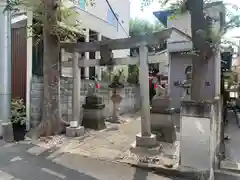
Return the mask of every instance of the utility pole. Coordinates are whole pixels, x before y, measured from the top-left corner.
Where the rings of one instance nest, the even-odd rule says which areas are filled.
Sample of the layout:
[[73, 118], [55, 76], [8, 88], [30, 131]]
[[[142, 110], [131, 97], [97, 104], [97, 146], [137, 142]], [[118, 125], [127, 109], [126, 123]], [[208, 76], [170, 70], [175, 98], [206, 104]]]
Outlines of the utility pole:
[[0, 79], [1, 77], [0, 84], [0, 136], [2, 136], [5, 141], [9, 142], [13, 141], [13, 131], [11, 121], [11, 23], [10, 12], [9, 10], [5, 11], [4, 12], [7, 2], [7, 0], [0, 0], [0, 20], [1, 24], [0, 29]]

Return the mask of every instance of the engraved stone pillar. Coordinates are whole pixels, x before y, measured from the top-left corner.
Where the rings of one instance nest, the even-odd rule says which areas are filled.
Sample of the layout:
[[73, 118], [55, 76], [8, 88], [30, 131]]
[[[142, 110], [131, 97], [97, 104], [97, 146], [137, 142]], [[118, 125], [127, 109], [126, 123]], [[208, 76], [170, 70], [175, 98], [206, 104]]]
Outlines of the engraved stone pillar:
[[181, 132], [180, 143], [181, 145], [180, 150], [180, 154], [181, 160], [180, 165], [184, 167], [189, 167], [195, 169], [199, 171], [205, 171], [210, 172], [213, 168], [215, 147], [215, 138], [212, 137], [214, 136], [212, 133], [215, 127], [215, 121], [216, 121], [213, 110], [214, 112], [213, 104], [209, 102], [182, 101], [181, 104]]

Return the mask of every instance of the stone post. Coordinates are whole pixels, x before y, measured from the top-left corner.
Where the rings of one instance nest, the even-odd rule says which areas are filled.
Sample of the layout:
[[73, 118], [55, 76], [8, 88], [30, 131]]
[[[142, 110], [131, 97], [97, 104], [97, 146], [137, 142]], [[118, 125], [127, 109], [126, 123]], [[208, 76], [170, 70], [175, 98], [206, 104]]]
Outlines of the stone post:
[[141, 108], [141, 133], [136, 135], [136, 146], [143, 147], [153, 147], [157, 145], [156, 136], [156, 135], [151, 134], [151, 130], [150, 113], [150, 109], [149, 90], [149, 81], [148, 76], [149, 78], [148, 61], [148, 50], [146, 46], [145, 45], [141, 45], [139, 49], [140, 66], [139, 71], [140, 92]]
[[[89, 67], [85, 67], [84, 69], [84, 73], [85, 79], [89, 79]], [[85, 37], [85, 42], [89, 42], [89, 29], [86, 28], [86, 30], [85, 34], [86, 32]], [[85, 52], [85, 59], [88, 60], [89, 60], [89, 52]]]
[[66, 135], [72, 137], [76, 136], [80, 136], [84, 134], [84, 127], [78, 125], [81, 125], [80, 117], [81, 109], [80, 103], [80, 99], [81, 77], [81, 69], [80, 69], [78, 64], [79, 60], [79, 54], [80, 53], [76, 52], [74, 54], [72, 66], [73, 70], [73, 82], [72, 101], [72, 115], [73, 119], [70, 121], [70, 125], [66, 130]]
[[[102, 79], [102, 71], [101, 66], [97, 66], [95, 67], [96, 71], [97, 78], [100, 82]], [[95, 54], [95, 58], [98, 59], [102, 58], [101, 57], [100, 53], [98, 50]], [[102, 36], [99, 32], [97, 35], [97, 40], [100, 41], [102, 40]]]

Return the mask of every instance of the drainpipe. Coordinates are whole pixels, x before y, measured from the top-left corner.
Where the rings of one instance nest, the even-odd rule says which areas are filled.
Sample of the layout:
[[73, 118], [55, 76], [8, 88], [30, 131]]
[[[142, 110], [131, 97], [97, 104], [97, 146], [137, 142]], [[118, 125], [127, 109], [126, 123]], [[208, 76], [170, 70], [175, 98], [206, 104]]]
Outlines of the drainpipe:
[[0, 116], [1, 130], [0, 134], [3, 138], [4, 140], [8, 142], [13, 141], [13, 131], [11, 121], [11, 68], [11, 26], [10, 11], [7, 11], [3, 12], [7, 1], [0, 0], [0, 20], [1, 24], [0, 29], [0, 79], [1, 77], [0, 84]]

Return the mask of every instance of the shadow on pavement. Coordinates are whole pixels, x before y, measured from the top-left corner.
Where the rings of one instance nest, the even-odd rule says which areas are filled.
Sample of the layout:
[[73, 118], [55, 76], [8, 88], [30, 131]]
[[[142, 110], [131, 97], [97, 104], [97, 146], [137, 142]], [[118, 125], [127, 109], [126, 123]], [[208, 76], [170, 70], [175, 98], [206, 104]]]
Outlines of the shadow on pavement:
[[60, 180], [64, 179], [69, 180], [74, 180], [78, 179], [85, 180], [99, 180], [91, 176], [76, 171], [55, 163], [40, 156], [37, 156], [31, 155], [24, 150], [27, 147], [21, 148], [19, 148], [19, 144], [17, 148], [13, 146], [5, 148], [1, 148], [0, 153], [0, 177], [3, 175], [7, 177], [6, 175], [8, 175], [10, 180], [11, 175], [13, 177], [12, 179], [16, 178], [20, 180]]

